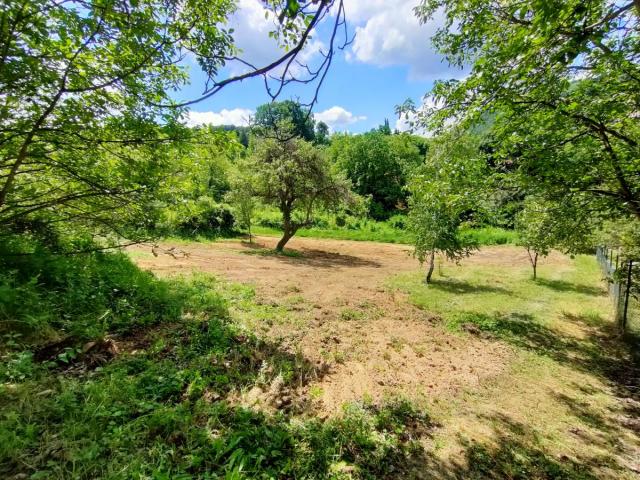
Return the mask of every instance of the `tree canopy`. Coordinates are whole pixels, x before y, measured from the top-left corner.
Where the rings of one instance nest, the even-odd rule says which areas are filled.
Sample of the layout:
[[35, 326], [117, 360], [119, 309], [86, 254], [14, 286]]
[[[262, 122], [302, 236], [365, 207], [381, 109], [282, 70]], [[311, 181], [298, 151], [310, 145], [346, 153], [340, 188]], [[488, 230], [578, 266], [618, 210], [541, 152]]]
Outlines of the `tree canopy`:
[[329, 152], [332, 159], [353, 183], [354, 189], [358, 194], [371, 197], [370, 214], [377, 219], [385, 219], [399, 209], [406, 208], [407, 192], [405, 188], [410, 173], [414, 168], [422, 163], [424, 157], [417, 145], [421, 142], [411, 135], [389, 135], [377, 130], [361, 135], [342, 134], [333, 136]]
[[315, 138], [315, 123], [312, 115], [309, 109], [292, 100], [284, 100], [286, 101], [268, 103], [262, 105], [257, 108], [254, 120], [255, 130], [259, 136], [274, 136], [280, 138], [298, 137], [308, 141], [313, 141]]
[[[291, 76], [288, 69], [334, 1], [300, 5], [296, 0], [269, 0], [264, 6], [279, 19], [271, 35], [289, 49], [267, 66], [252, 68], [240, 75], [224, 78], [223, 66], [238, 60], [233, 34], [226, 22], [237, 6], [233, 0], [196, 2], [145, 0], [134, 2], [26, 1], [5, 1], [0, 17], [0, 228], [26, 229], [30, 223], [85, 228], [94, 235], [114, 231], [120, 236], [133, 236], [150, 222], [148, 206], [159, 186], [171, 172], [168, 151], [176, 141], [190, 141], [191, 133], [180, 125], [186, 110], [172, 99], [171, 92], [180, 89], [189, 78], [183, 58], [190, 54], [206, 75], [208, 82], [203, 98], [213, 95], [230, 83], [282, 67], [281, 85]], [[339, 17], [343, 17], [342, 1], [335, 4]], [[319, 72], [324, 72], [330, 62], [324, 61]]]
[[311, 225], [314, 214], [318, 208], [335, 208], [351, 199], [348, 182], [332, 172], [329, 162], [323, 152], [304, 140], [295, 138], [284, 141], [266, 139], [260, 142], [252, 159], [253, 170], [256, 174], [255, 194], [263, 201], [278, 208], [282, 215], [283, 236], [276, 248], [281, 252], [286, 244], [300, 228]]
[[472, 130], [490, 118], [488, 146], [489, 160], [493, 166], [498, 188], [505, 185], [516, 190], [516, 196], [532, 195], [555, 206], [569, 200], [573, 212], [601, 223], [608, 218], [640, 219], [640, 126], [638, 119], [640, 76], [640, 44], [638, 37], [640, 6], [634, 1], [618, 2], [603, 0], [549, 2], [537, 0], [494, 2], [424, 0], [415, 12], [424, 21], [443, 14], [446, 23], [435, 36], [434, 43], [452, 64], [467, 68], [469, 72], [463, 80], [437, 81], [425, 106], [416, 109], [418, 124], [437, 132], [445, 131], [453, 124]]
[[443, 254], [449, 259], [456, 261], [470, 254], [476, 247], [476, 243], [461, 233], [461, 226], [466, 222], [470, 222], [480, 213], [485, 189], [486, 164], [478, 149], [479, 139], [474, 136], [458, 132], [453, 132], [442, 136], [432, 142], [425, 164], [418, 169], [410, 181], [409, 188], [411, 193], [409, 219], [409, 227], [415, 235], [415, 247], [414, 254], [422, 264], [427, 259], [429, 264], [425, 282], [430, 283], [434, 267], [435, 254], [439, 252]]

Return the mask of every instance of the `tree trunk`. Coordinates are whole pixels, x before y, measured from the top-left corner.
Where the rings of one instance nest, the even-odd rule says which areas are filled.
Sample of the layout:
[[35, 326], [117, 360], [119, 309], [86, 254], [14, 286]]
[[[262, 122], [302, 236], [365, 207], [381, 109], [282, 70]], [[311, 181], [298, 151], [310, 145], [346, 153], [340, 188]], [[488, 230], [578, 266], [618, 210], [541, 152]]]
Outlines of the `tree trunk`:
[[276, 251], [281, 252], [282, 252], [285, 246], [289, 240], [293, 237], [295, 232], [291, 232], [287, 230], [283, 233], [283, 236], [278, 243], [276, 247]]
[[281, 209], [283, 216], [283, 236], [278, 243], [276, 247], [276, 252], [282, 252], [284, 248], [287, 243], [295, 234], [298, 228], [295, 222], [292, 222], [291, 217], [291, 213], [290, 209], [286, 208]]
[[282, 252], [284, 248], [287, 243], [295, 234], [297, 230], [297, 226], [290, 221], [290, 215], [284, 215], [283, 230], [283, 235], [276, 247], [276, 251]]
[[433, 249], [430, 254], [429, 262], [429, 266], [425, 280], [425, 283], [428, 284], [431, 282], [431, 278], [434, 270], [435, 262], [435, 252]]
[[537, 278], [537, 266], [538, 256], [539, 256], [537, 251], [534, 251], [533, 254], [529, 248], [527, 248], [527, 251], [533, 271], [533, 280], [535, 281]]

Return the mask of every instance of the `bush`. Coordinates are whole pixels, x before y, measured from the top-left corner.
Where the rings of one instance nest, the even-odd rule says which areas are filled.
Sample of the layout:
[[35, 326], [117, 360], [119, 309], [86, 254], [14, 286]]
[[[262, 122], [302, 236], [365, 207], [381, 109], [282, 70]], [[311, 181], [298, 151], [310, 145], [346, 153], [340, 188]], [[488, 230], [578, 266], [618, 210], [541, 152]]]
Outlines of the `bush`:
[[53, 252], [35, 243], [29, 251], [22, 250], [18, 251], [5, 245], [0, 256], [0, 335], [10, 333], [21, 335], [25, 341], [40, 343], [47, 340], [71, 337], [81, 341], [99, 337], [109, 330], [123, 332], [178, 316], [180, 310], [178, 294], [172, 290], [167, 282], [157, 280], [151, 273], [140, 270], [125, 254], [98, 252], [74, 255]]
[[386, 223], [392, 227], [397, 229], [404, 230], [406, 227], [407, 218], [406, 215], [394, 215], [388, 219]]
[[235, 222], [233, 211], [229, 206], [222, 204], [218, 204], [209, 206], [196, 214], [179, 223], [178, 228], [181, 233], [189, 235], [204, 234], [223, 235], [232, 233], [234, 228]]

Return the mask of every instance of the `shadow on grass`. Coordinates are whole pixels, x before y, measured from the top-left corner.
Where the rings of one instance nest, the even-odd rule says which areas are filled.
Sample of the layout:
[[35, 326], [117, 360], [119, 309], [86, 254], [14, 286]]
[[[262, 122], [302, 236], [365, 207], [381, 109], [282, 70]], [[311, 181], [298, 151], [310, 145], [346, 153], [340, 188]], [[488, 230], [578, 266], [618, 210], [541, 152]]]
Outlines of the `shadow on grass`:
[[482, 443], [462, 438], [459, 439], [464, 447], [465, 465], [454, 467], [455, 478], [481, 478], [538, 479], [594, 480], [598, 477], [593, 468], [602, 464], [600, 459], [557, 457], [540, 448], [536, 431], [524, 424], [518, 422], [503, 414], [493, 414], [482, 419], [492, 426], [495, 439], [491, 444]]
[[594, 480], [600, 477], [598, 470], [605, 460], [611, 468], [622, 471], [622, 467], [617, 466], [614, 459], [601, 457], [593, 458], [583, 457], [575, 458], [555, 455], [541, 448], [537, 432], [529, 426], [516, 421], [505, 414], [479, 415], [480, 420], [491, 429], [491, 441], [478, 441], [459, 434], [456, 439], [460, 449], [459, 455], [454, 456], [452, 460], [446, 461], [439, 459], [434, 453], [424, 450], [416, 451], [408, 461], [410, 466], [408, 475], [400, 478], [450, 480], [484, 479], [543, 480]]
[[433, 279], [429, 285], [429, 288], [434, 288], [446, 292], [456, 294], [490, 293], [495, 293], [510, 294], [512, 290], [497, 286], [473, 284], [464, 281], [453, 279], [449, 279], [445, 280], [441, 279]]
[[[602, 377], [611, 384], [619, 397], [640, 400], [640, 358], [637, 351], [638, 339], [629, 335], [624, 339], [620, 337], [613, 324], [600, 324], [596, 326], [596, 320], [593, 316], [569, 315], [567, 319], [586, 328], [584, 337], [566, 336], [539, 323], [532, 315], [515, 313], [500, 315], [489, 315], [472, 312], [462, 312], [451, 323], [469, 331], [476, 331], [482, 335], [501, 339], [517, 347], [549, 357], [563, 364]], [[465, 328], [472, 324], [475, 329]]]
[[602, 296], [607, 294], [606, 290], [602, 287], [596, 287], [559, 280], [552, 280], [543, 278], [539, 278], [534, 281], [537, 284], [559, 292], [570, 292], [592, 296]]

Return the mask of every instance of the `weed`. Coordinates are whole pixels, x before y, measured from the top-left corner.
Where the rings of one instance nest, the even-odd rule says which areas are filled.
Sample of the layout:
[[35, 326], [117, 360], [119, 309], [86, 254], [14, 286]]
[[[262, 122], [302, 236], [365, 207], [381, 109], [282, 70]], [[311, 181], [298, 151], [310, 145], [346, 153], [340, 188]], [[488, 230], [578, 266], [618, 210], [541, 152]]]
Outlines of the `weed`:
[[340, 313], [340, 317], [342, 320], [349, 321], [362, 320], [364, 317], [364, 312], [357, 310], [349, 308], [343, 308]]

